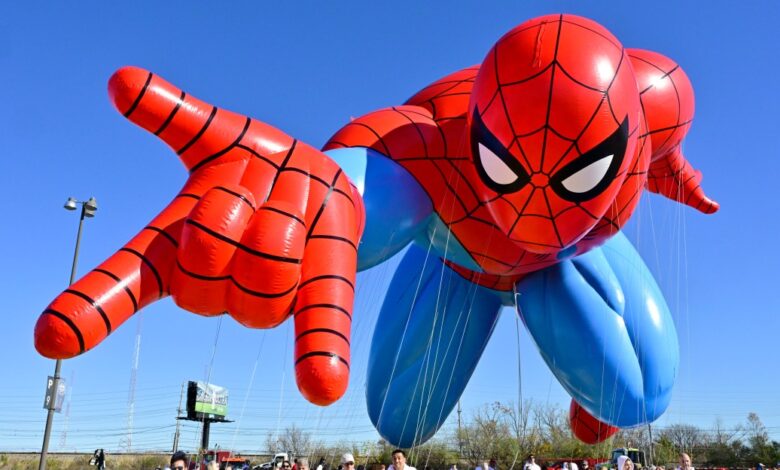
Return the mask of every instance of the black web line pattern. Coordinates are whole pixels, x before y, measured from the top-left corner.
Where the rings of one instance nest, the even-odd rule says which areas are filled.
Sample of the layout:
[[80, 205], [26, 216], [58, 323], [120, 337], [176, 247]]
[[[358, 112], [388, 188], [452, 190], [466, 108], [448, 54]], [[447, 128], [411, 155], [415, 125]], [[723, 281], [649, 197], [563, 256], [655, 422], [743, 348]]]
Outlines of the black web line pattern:
[[[522, 159], [530, 166], [520, 138], [530, 136], [541, 131], [545, 132], [543, 147], [547, 147], [548, 133], [571, 144], [555, 163], [556, 168], [573, 152], [583, 154], [579, 141], [589, 129], [595, 118], [604, 106], [608, 106], [613, 121], [618, 127], [621, 123], [612, 107], [610, 92], [618, 76], [623, 72], [623, 63], [626, 54], [622, 47], [612, 39], [584, 25], [560, 16], [558, 22], [555, 57], [553, 61], [531, 77], [511, 82], [501, 83], [498, 69], [497, 52], [495, 48], [491, 51], [495, 68], [496, 90], [490, 98], [487, 107], [478, 111], [482, 116], [499, 101], [502, 105], [506, 120], [515, 138], [509, 145], [517, 145]], [[602, 90], [579, 81], [559, 62], [557, 51], [563, 24], [576, 26], [595, 34], [608, 41], [620, 52], [620, 58], [611, 80], [606, 89]], [[508, 114], [507, 104], [503, 92], [504, 87], [520, 84], [551, 71], [547, 113], [545, 125], [526, 134], [518, 135]], [[602, 95], [587, 123], [574, 138], [565, 135], [551, 124], [550, 105], [554, 89], [553, 83], [563, 77], [567, 78], [578, 85]], [[440, 125], [444, 119], [466, 119], [465, 112], [454, 117], [444, 118], [440, 116], [435, 102], [440, 99], [468, 94], [457, 88], [465, 84], [473, 84], [477, 70], [476, 66], [472, 77], [436, 82], [417, 93], [411, 103], [430, 110], [436, 126], [442, 134], [445, 145], [448, 141]], [[479, 216], [479, 212], [492, 202], [503, 199], [518, 216], [514, 225], [518, 223], [531, 198], [527, 199], [524, 206], [519, 210], [503, 194], [498, 194], [485, 200], [478, 200], [476, 207], [465, 203], [446, 176], [444, 169], [434, 164], [438, 174], [437, 178], [450, 194], [451, 200], [466, 210], [463, 216], [445, 221], [453, 227], [470, 220], [494, 229], [499, 229], [495, 223]], [[507, 274], [526, 260], [526, 265], [539, 264], [548, 264], [551, 256], [547, 254], [533, 255], [520, 249], [516, 262], [507, 262], [506, 258], [498, 259], [468, 245], [463, 245], [475, 259], [483, 258], [508, 267]], [[555, 218], [578, 207], [591, 220], [599, 219], [579, 203], [573, 203], [567, 207], [559, 208], [555, 214], [551, 215], [553, 211], [545, 193], [544, 196], [549, 215], [539, 214], [529, 214], [525, 215], [552, 221], [559, 243], [561, 237], [555, 224]], [[455, 177], [461, 184], [465, 184], [471, 197], [478, 193], [456, 162], [449, 161], [450, 171], [456, 171]], [[421, 158], [387, 155], [400, 163]], [[450, 156], [450, 151], [445, 150], [443, 160], [471, 160], [463, 157]], [[404, 114], [424, 114], [412, 110], [392, 108], [394, 111]], [[630, 174], [624, 170], [617, 177], [625, 177]], [[344, 142], [333, 141], [332, 144], [346, 146]], [[636, 138], [637, 126], [632, 130], [631, 135]], [[423, 139], [425, 153], [429, 152], [425, 139]], [[411, 124], [420, 132], [414, 120], [410, 119]], [[630, 175], [641, 175], [645, 172], [631, 172]], [[439, 159], [429, 155], [426, 159]], [[539, 27], [535, 25], [525, 29]], [[430, 119], [432, 116], [423, 116]]]
[[[511, 82], [502, 83], [499, 75], [497, 55], [497, 47], [493, 51], [493, 59], [496, 70], [497, 91], [479, 115], [484, 115], [494, 103], [494, 97], [499, 97], [502, 102], [507, 122], [514, 135], [513, 144], [516, 143], [522, 157], [528, 165], [528, 161], [519, 139], [544, 130], [542, 160], [546, 154], [546, 149], [548, 132], [563, 140], [570, 142], [570, 146], [556, 162], [550, 173], [553, 173], [573, 149], [581, 155], [582, 151], [579, 145], [579, 140], [586, 133], [605, 102], [609, 108], [611, 116], [616, 125], [620, 126], [620, 120], [616, 115], [610, 99], [610, 91], [621, 71], [626, 54], [624, 50], [611, 39], [585, 26], [569, 21], [563, 21], [560, 16], [554, 55], [552, 62], [531, 76]], [[606, 89], [602, 90], [584, 83], [574, 77], [558, 60], [558, 49], [562, 27], [561, 22], [575, 25], [598, 35], [607, 40], [620, 51], [620, 59], [612, 78]], [[550, 114], [556, 71], [560, 71], [568, 79], [584, 88], [600, 93], [602, 97], [586, 124], [577, 137], [573, 138], [566, 136], [550, 125]], [[504, 87], [523, 83], [538, 77], [551, 70], [549, 84], [547, 113], [544, 126], [525, 134], [518, 134], [509, 116], [503, 93]], [[510, 234], [522, 217], [531, 216], [541, 217], [552, 221], [559, 241], [560, 237], [557, 226], [554, 222], [557, 217], [573, 208], [580, 208], [590, 219], [598, 220], [578, 202], [553, 214], [546, 193], [543, 194], [551, 216], [546, 216], [539, 214], [523, 214], [525, 207], [519, 211], [520, 215], [511, 228]], [[625, 176], [625, 171], [617, 176]]]

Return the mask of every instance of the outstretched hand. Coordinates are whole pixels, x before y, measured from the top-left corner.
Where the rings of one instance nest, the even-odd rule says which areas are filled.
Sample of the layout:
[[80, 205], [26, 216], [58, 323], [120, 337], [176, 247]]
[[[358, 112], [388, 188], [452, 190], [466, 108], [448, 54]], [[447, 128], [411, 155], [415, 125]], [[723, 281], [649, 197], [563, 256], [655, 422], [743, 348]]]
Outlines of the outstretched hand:
[[319, 151], [259, 121], [211, 106], [190, 96], [150, 72], [128, 66], [116, 72], [109, 81], [109, 94], [119, 113], [160, 138], [174, 150], [191, 174], [181, 191], [158, 216], [112, 256], [54, 299], [39, 318], [35, 330], [35, 347], [42, 355], [53, 358], [70, 358], [96, 346], [136, 311], [170, 294], [177, 305], [192, 312], [208, 316], [227, 313], [249, 328], [270, 328], [295, 315], [295, 368], [299, 389], [310, 402], [325, 405], [337, 400], [347, 388], [350, 357], [349, 342], [358, 244], [364, 216], [361, 198], [338, 166]]

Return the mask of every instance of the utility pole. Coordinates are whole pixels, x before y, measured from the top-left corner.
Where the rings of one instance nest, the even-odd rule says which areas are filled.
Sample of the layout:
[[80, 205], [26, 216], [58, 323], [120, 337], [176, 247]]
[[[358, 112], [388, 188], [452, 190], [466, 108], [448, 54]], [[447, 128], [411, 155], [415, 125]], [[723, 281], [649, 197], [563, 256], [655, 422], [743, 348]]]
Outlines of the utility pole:
[[183, 382], [182, 384], [179, 404], [177, 410], [176, 428], [174, 437], [172, 453], [177, 452], [179, 443], [180, 433], [180, 425], [181, 421], [179, 418], [181, 417], [182, 409], [181, 407], [183, 398], [185, 383]]

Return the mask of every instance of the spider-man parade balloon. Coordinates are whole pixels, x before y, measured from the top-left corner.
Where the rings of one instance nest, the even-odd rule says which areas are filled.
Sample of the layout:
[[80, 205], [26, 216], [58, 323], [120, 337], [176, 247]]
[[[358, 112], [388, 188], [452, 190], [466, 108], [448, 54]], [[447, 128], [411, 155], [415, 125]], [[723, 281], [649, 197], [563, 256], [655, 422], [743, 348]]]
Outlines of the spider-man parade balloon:
[[350, 364], [350, 333], [356, 274], [407, 249], [387, 292], [370, 349], [367, 385], [368, 412], [379, 432], [393, 444], [406, 447], [426, 441], [443, 424], [466, 386], [491, 335], [502, 306], [514, 306], [549, 367], [572, 398], [570, 418], [576, 436], [592, 444], [623, 428], [653, 421], [667, 409], [678, 366], [678, 344], [671, 314], [650, 272], [620, 230], [634, 211], [645, 188], [709, 214], [719, 208], [700, 188], [701, 175], [684, 158], [680, 146], [693, 118], [694, 100], [690, 82], [678, 64], [655, 52], [625, 48], [610, 32], [593, 21], [570, 15], [551, 15], [524, 22], [498, 40], [481, 64], [455, 72], [424, 88], [405, 103], [354, 119], [335, 133], [320, 151], [259, 121], [205, 104], [147, 71], [133, 67], [120, 68], [109, 81], [109, 94], [120, 114], [161, 138], [177, 153], [190, 174], [182, 190], [165, 209], [130, 242], [55, 299], [37, 321], [34, 345], [47, 358], [70, 358], [92, 348], [139, 309], [170, 294], [180, 307], [202, 315], [228, 314], [250, 328], [270, 328], [294, 317], [296, 380], [304, 397], [325, 406], [340, 398], [347, 387]]

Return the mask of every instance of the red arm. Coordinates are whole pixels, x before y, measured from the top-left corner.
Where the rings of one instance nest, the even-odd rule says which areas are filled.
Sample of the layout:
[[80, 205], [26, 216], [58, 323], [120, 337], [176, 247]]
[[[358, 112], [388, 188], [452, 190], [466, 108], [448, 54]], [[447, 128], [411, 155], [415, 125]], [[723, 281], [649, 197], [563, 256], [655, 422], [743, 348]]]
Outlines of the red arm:
[[629, 49], [629, 56], [634, 68], [652, 147], [651, 163], [648, 171], [647, 188], [651, 191], [688, 205], [705, 213], [712, 213], [718, 210], [719, 204], [706, 196], [700, 185], [702, 178], [701, 173], [693, 168], [682, 153], [681, 144], [690, 127], [694, 113], [694, 95], [690, 81], [680, 66], [661, 54], [637, 49]]
[[191, 174], [180, 194], [147, 226], [124, 247], [57, 297], [39, 318], [35, 331], [35, 346], [43, 356], [66, 359], [93, 348], [139, 309], [169, 294], [183, 308], [202, 315], [229, 313], [246, 326], [264, 328], [275, 326], [295, 312], [318, 309], [318, 324], [296, 317], [296, 375], [301, 392], [313, 403], [328, 404], [339, 398], [346, 390], [349, 367], [349, 341], [358, 243], [363, 209], [339, 167], [321, 152], [259, 121], [217, 108], [192, 97], [146, 70], [129, 67], [119, 70], [109, 81], [109, 93], [117, 109], [127, 118], [163, 139], [177, 154]]

